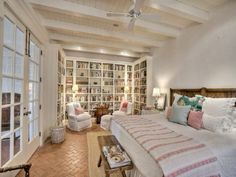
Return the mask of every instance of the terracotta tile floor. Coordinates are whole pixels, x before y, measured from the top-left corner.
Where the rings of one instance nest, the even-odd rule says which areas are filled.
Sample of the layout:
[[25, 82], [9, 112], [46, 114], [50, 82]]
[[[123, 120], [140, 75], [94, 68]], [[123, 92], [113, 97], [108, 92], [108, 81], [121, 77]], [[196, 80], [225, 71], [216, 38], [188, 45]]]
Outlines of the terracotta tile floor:
[[[30, 177], [88, 177], [88, 153], [87, 140], [86, 133], [90, 131], [97, 131], [101, 130], [98, 125], [94, 124], [92, 128], [86, 130], [81, 132], [73, 132], [67, 129], [65, 136], [65, 141], [60, 144], [51, 144], [51, 142], [47, 143], [36, 151], [29, 161], [32, 165], [30, 172]], [[22, 170], [16, 177], [24, 177], [24, 172]]]

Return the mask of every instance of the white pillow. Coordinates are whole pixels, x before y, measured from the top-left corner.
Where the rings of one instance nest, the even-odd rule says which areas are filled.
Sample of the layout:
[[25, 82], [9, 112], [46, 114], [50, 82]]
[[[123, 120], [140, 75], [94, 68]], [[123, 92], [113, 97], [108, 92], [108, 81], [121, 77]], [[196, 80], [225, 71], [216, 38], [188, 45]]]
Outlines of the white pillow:
[[182, 95], [175, 93], [174, 94], [174, 100], [172, 105], [177, 105], [178, 100], [183, 96], [184, 95]]
[[202, 110], [204, 113], [205, 114], [218, 117], [225, 116], [229, 118], [235, 125], [236, 127], [236, 116], [233, 111], [234, 111], [234, 108], [232, 107], [234, 104], [236, 100], [236, 98], [205, 98], [205, 102], [204, 100]]
[[208, 130], [214, 132], [222, 133], [227, 132], [231, 132], [233, 127], [231, 120], [225, 116], [212, 116], [204, 113], [203, 116], [203, 127]]

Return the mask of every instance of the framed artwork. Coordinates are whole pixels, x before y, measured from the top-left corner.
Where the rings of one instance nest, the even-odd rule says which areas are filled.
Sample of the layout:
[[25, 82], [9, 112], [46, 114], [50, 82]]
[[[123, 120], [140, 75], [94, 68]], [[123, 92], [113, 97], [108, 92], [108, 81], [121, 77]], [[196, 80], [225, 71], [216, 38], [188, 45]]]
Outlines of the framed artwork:
[[157, 109], [160, 110], [164, 110], [165, 109], [166, 99], [166, 94], [162, 94], [158, 97], [157, 104]]

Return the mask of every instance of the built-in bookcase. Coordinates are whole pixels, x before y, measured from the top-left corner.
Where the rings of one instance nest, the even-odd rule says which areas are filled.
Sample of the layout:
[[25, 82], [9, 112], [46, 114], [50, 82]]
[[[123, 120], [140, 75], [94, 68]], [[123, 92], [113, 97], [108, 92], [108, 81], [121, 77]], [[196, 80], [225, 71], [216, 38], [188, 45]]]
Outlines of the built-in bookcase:
[[[152, 84], [148, 80], [147, 76], [148, 66], [151, 68], [149, 58], [143, 58], [139, 60], [134, 63], [129, 62], [119, 63], [110, 63], [106, 61], [102, 62], [97, 62], [99, 61], [94, 59], [76, 58], [67, 58], [66, 63], [66, 80], [65, 93], [66, 103], [74, 101], [78, 101], [82, 104], [80, 105], [93, 116], [97, 106], [104, 103], [109, 104], [109, 109], [111, 113], [114, 111], [119, 109], [122, 99], [125, 98], [129, 101], [134, 103], [134, 114], [140, 114], [142, 107], [146, 105], [148, 100], [148, 91], [147, 87]], [[73, 86], [78, 85], [78, 90], [73, 90]]]
[[[117, 63], [101, 62], [94, 61], [88, 62], [89, 59], [66, 59], [66, 87], [65, 91], [66, 103], [74, 101], [79, 101], [82, 107], [87, 111], [89, 111], [92, 116], [94, 115], [95, 109], [98, 105], [103, 104], [109, 104], [109, 109], [111, 113], [114, 111], [119, 109], [122, 99], [125, 98], [132, 102], [132, 87], [133, 89], [132, 80], [133, 76], [132, 71], [133, 68], [132, 63], [118, 64]], [[78, 85], [78, 90], [73, 90], [74, 85]], [[128, 87], [127, 91], [125, 93], [125, 87]]]
[[152, 61], [150, 57], [144, 57], [139, 60], [137, 60], [134, 64], [134, 113], [136, 114], [140, 114], [143, 107], [151, 104], [151, 99], [152, 81], [151, 83], [152, 77], [152, 65]]
[[63, 122], [65, 118], [65, 101], [64, 97], [65, 87], [65, 60], [64, 56], [60, 50], [58, 53], [57, 70], [57, 78], [58, 76], [57, 85], [57, 124], [59, 125], [63, 124]]

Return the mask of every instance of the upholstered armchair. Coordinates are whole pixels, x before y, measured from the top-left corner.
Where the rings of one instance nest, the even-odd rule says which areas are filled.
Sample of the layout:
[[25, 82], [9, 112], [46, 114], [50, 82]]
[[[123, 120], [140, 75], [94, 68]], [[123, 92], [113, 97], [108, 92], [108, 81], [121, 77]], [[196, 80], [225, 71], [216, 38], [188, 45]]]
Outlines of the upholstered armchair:
[[80, 131], [84, 129], [89, 128], [92, 126], [91, 115], [90, 116], [88, 112], [83, 112], [83, 110], [79, 102], [72, 102], [67, 104], [66, 108], [68, 116], [68, 128], [74, 131]]
[[133, 110], [133, 103], [125, 101], [122, 101], [120, 107], [118, 111], [114, 111], [112, 115], [115, 116], [124, 116], [131, 115]]
[[131, 115], [133, 112], [133, 103], [125, 101], [122, 101], [120, 107], [118, 111], [114, 111], [112, 115], [105, 115], [101, 117], [101, 120], [100, 127], [106, 130], [109, 130], [110, 128], [111, 118], [113, 117], [117, 117]]

